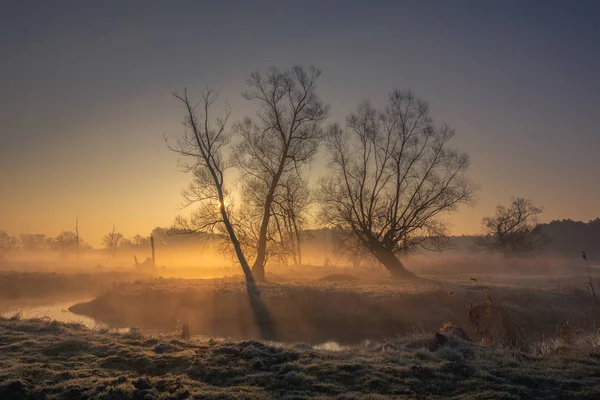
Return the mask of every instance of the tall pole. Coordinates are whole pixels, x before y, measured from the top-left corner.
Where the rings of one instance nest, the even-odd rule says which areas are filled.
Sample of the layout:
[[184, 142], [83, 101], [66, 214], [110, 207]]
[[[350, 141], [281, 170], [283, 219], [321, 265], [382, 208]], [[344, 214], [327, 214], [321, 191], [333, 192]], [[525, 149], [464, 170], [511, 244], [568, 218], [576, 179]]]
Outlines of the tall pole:
[[75, 228], [76, 238], [76, 258], [77, 266], [79, 266], [79, 232], [78, 217], [76, 217], [76, 224]]
[[113, 221], [113, 226], [110, 239], [109, 252], [109, 257], [112, 258], [116, 246], [115, 239], [115, 224]]
[[153, 235], [151, 235], [150, 238], [152, 253], [152, 265], [154, 269], [155, 267], [155, 243]]

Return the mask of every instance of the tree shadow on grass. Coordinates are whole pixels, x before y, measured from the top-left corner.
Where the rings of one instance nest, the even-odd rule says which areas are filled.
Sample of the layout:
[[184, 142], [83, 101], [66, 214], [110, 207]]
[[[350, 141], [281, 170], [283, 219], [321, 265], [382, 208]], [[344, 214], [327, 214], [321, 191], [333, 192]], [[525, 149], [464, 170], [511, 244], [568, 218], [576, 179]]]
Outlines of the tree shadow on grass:
[[261, 339], [266, 340], [275, 341], [279, 340], [270, 314], [263, 301], [260, 296], [260, 288], [255, 284], [250, 282], [246, 282], [247, 292], [251, 308], [254, 315], [255, 321], [259, 331]]

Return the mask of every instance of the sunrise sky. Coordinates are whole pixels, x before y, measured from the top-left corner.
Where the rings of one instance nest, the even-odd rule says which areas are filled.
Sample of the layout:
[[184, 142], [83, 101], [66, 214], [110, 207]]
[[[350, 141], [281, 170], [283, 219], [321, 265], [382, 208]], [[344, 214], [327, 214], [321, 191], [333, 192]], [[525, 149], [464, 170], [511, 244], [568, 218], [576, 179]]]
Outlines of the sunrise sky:
[[[240, 95], [250, 72], [274, 66], [284, 69], [296, 64], [313, 65], [323, 70], [318, 93], [332, 108], [330, 122], [341, 121], [364, 97], [381, 106], [393, 88], [410, 89], [429, 102], [435, 121], [446, 122], [458, 131], [454, 146], [471, 154], [471, 177], [482, 186], [475, 208], [463, 208], [451, 218], [454, 234], [479, 232], [481, 218], [492, 213], [497, 203], [507, 203], [512, 195], [528, 197], [544, 207], [543, 221], [566, 218], [587, 220], [600, 216], [600, 76], [600, 2], [468, 1], [389, 2], [311, 1], [232, 2], [168, 1], [0, 1], [0, 229], [13, 234], [38, 232], [53, 235], [72, 228], [78, 215], [82, 237], [96, 247], [114, 223], [125, 236], [149, 233], [154, 226], [169, 226], [180, 211], [180, 193], [190, 178], [177, 170], [175, 155], [167, 150], [163, 137], [182, 134], [180, 105], [170, 95], [171, 89], [187, 86], [197, 95], [206, 84], [215, 85], [222, 99], [230, 102], [235, 120], [254, 111]], [[324, 161], [320, 157], [311, 172], [313, 181], [324, 173]]]

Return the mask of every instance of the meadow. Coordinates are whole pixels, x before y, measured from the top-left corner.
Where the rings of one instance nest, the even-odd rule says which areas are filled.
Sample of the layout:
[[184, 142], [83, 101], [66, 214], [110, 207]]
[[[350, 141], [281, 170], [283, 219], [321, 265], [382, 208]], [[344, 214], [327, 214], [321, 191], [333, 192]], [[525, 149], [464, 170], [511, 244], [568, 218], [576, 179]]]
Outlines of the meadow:
[[185, 271], [174, 270], [143, 274], [131, 269], [62, 273], [5, 271], [0, 276], [3, 301], [43, 301], [47, 296], [67, 298], [88, 291], [91, 300], [73, 304], [68, 311], [98, 321], [95, 327], [60, 322], [48, 317], [25, 319], [5, 312], [0, 320], [0, 398], [222, 399], [235, 398], [310, 398], [333, 399], [424, 398], [484, 399], [501, 398], [598, 398], [600, 394], [600, 340], [594, 319], [592, 298], [586, 288], [587, 269], [550, 263], [538, 259], [507, 265], [458, 260], [437, 263], [412, 261], [421, 278], [408, 281], [392, 281], [380, 270], [306, 266], [303, 270], [281, 268], [273, 271], [269, 281], [250, 289], [240, 276], [200, 279]]
[[436, 349], [430, 348], [431, 334], [415, 334], [349, 346], [311, 346], [304, 343], [281, 344], [252, 340], [238, 341], [225, 339], [215, 340], [195, 338], [184, 340], [168, 335], [146, 335], [136, 330], [125, 333], [91, 330], [80, 325], [40, 320], [25, 320], [2, 318], [0, 322], [0, 397], [19, 399], [61, 398], [76, 399], [232, 399], [385, 399], [439, 398], [462, 399], [562, 399], [566, 398], [593, 399], [600, 397], [600, 352], [597, 342], [583, 342], [560, 353], [543, 356], [537, 356], [502, 348], [496, 348], [452, 338]]

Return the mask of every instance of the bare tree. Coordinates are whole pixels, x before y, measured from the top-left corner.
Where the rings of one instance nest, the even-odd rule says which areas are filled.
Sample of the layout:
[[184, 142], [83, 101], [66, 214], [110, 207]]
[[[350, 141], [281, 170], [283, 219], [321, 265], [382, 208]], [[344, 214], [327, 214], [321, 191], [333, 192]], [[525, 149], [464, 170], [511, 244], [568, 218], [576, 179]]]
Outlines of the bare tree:
[[353, 268], [368, 267], [378, 264], [378, 261], [374, 258], [373, 253], [366, 248], [355, 234], [350, 230], [332, 229], [333, 242], [335, 245], [334, 251], [340, 256], [348, 260]]
[[[125, 238], [121, 233], [115, 231], [115, 226], [113, 223], [113, 228], [111, 232], [105, 235], [102, 240], [105, 249], [111, 258], [115, 253], [118, 247], [120, 242]], [[76, 240], [78, 241], [78, 236], [76, 236]]]
[[529, 252], [550, 243], [550, 238], [541, 231], [536, 217], [543, 212], [542, 208], [535, 206], [531, 200], [519, 197], [511, 199], [511, 203], [508, 207], [497, 205], [495, 216], [483, 218], [482, 223], [484, 232], [482, 236], [475, 239], [475, 244], [480, 248], [493, 252], [497, 251], [503, 253], [505, 257], [521, 253]]
[[[237, 257], [247, 282], [254, 282], [251, 270], [247, 261], [232, 221], [233, 206], [228, 204], [229, 190], [225, 184], [224, 173], [231, 165], [226, 162], [222, 154], [224, 146], [228, 144], [230, 136], [225, 128], [231, 112], [228, 105], [223, 117], [217, 118], [214, 123], [210, 120], [209, 111], [217, 100], [217, 96], [213, 89], [208, 89], [203, 93], [201, 102], [195, 103], [188, 98], [186, 89], [182, 95], [175, 90], [172, 95], [182, 102], [185, 108], [186, 112], [183, 124], [188, 129], [183, 136], [178, 139], [175, 146], [168, 145], [171, 150], [184, 157], [185, 161], [179, 162], [184, 171], [193, 173], [194, 178], [188, 189], [183, 194], [187, 205], [194, 204], [197, 208], [188, 220], [179, 218], [179, 225], [188, 231], [203, 232], [224, 232], [234, 248]], [[196, 111], [199, 106], [201, 111]]]
[[145, 236], [141, 236], [140, 234], [136, 234], [131, 240], [131, 246], [134, 247], [143, 247], [141, 246], [147, 247], [149, 239], [149, 238]]
[[0, 264], [2, 264], [6, 254], [13, 250], [17, 249], [19, 245], [19, 238], [10, 235], [4, 231], [0, 231]]
[[278, 230], [281, 242], [287, 250], [287, 252], [292, 258], [294, 265], [302, 265], [302, 254], [301, 245], [303, 238], [304, 227], [307, 221], [307, 210], [311, 201], [311, 197], [308, 182], [305, 178], [294, 171], [281, 179], [279, 187], [275, 194], [272, 207], [272, 214]]
[[76, 217], [75, 231], [76, 237], [76, 258], [77, 264], [79, 263], [80, 253], [80, 248], [79, 226], [78, 217]]
[[[259, 288], [254, 284], [255, 280], [244, 253], [238, 232], [245, 232], [234, 225], [233, 206], [229, 201], [229, 193], [225, 183], [225, 172], [231, 165], [224, 160], [222, 153], [230, 138], [226, 128], [227, 121], [230, 115], [229, 105], [223, 118], [217, 118], [213, 128], [209, 116], [209, 109], [216, 102], [217, 97], [213, 90], [207, 89], [200, 102], [194, 104], [188, 99], [187, 90], [181, 95], [175, 91], [173, 95], [184, 104], [186, 111], [184, 125], [189, 129], [184, 136], [177, 141], [177, 145], [169, 148], [187, 159], [193, 161], [180, 163], [184, 170], [194, 173], [194, 179], [183, 195], [189, 205], [194, 204], [198, 206], [190, 220], [180, 219], [180, 224], [186, 231], [226, 233], [228, 239], [233, 247], [246, 279], [246, 286], [250, 305], [263, 339], [277, 340], [276, 331], [270, 315], [261, 298]], [[200, 115], [196, 110], [198, 106], [202, 106]]]
[[448, 148], [448, 144], [456, 132], [446, 125], [436, 126], [430, 117], [427, 103], [417, 98], [409, 91], [395, 91], [390, 95], [387, 107], [380, 112], [365, 100], [347, 119], [347, 131], [335, 124], [329, 130], [327, 145], [329, 156], [329, 176], [321, 180], [320, 197], [323, 207], [322, 216], [325, 223], [352, 232], [360, 241], [395, 278], [405, 278], [415, 276], [407, 270], [396, 255], [404, 252], [417, 250], [421, 248], [440, 248], [446, 235], [447, 226], [442, 218], [444, 213], [456, 210], [458, 205], [471, 202], [476, 186], [464, 175], [470, 164], [467, 155]]
[[[264, 280], [265, 266], [268, 256], [269, 232], [273, 230], [271, 219], [273, 212], [273, 203], [282, 177], [294, 170], [298, 171], [310, 162], [324, 136], [321, 125], [328, 116], [329, 107], [320, 100], [316, 91], [316, 84], [321, 72], [314, 68], [305, 69], [296, 65], [290, 70], [284, 72], [271, 67], [264, 75], [257, 72], [252, 74], [248, 81], [249, 90], [243, 94], [245, 98], [258, 104], [260, 108], [255, 119], [247, 118], [236, 125], [236, 131], [240, 137], [240, 141], [235, 147], [234, 156], [243, 173], [244, 203], [257, 210], [258, 215], [256, 231], [257, 235], [256, 254], [252, 268], [252, 273], [257, 280]], [[258, 200], [248, 193], [255, 191], [261, 194]]]
[[77, 247], [77, 236], [74, 232], [68, 231], [63, 231], [58, 235], [54, 238], [49, 240], [50, 245], [52, 249], [58, 250], [62, 258], [67, 258], [70, 254], [75, 252]]
[[38, 251], [44, 249], [46, 244], [46, 234], [20, 234], [20, 238], [23, 248], [28, 251]]

